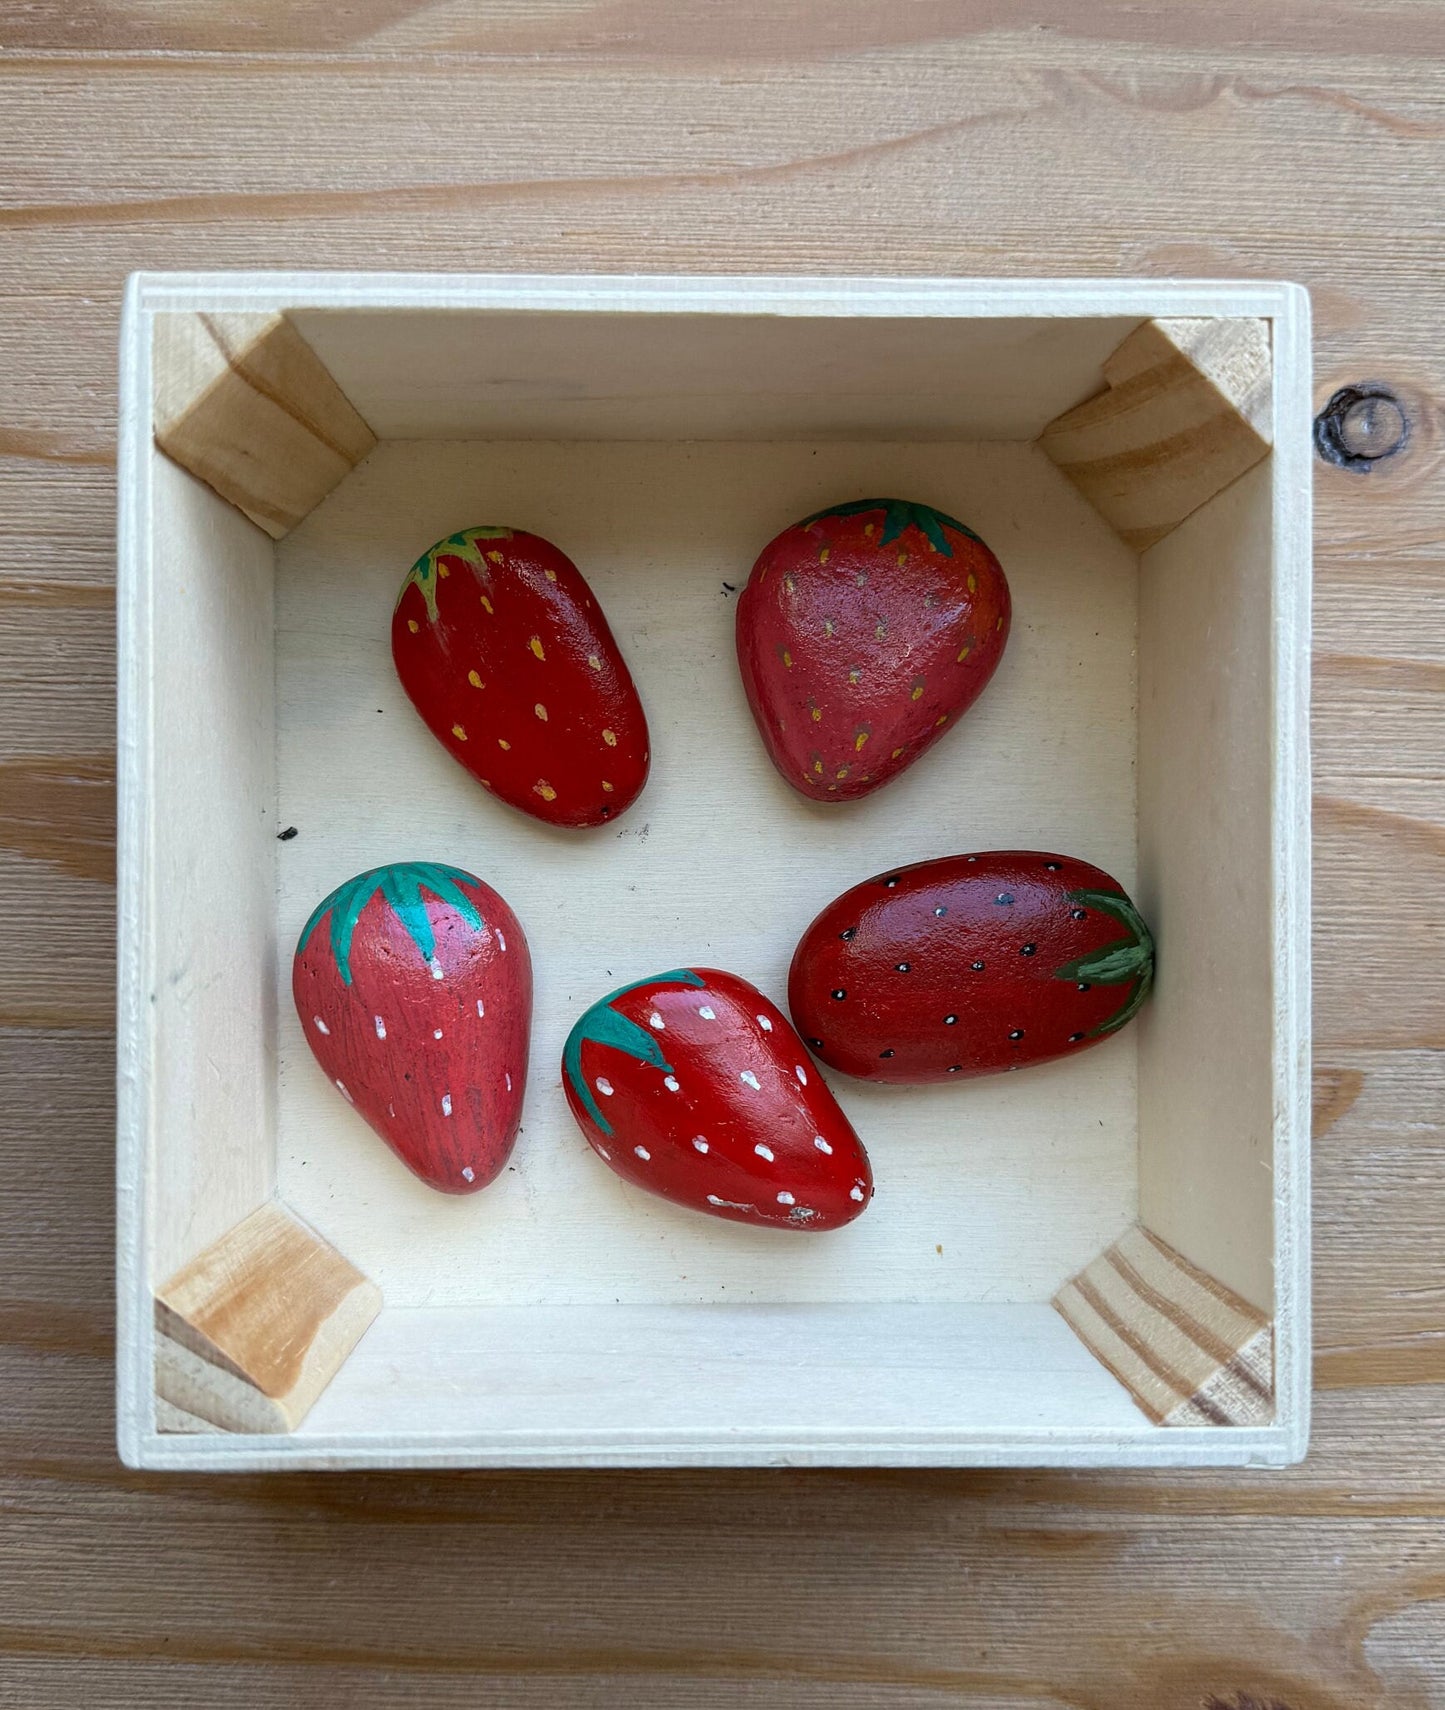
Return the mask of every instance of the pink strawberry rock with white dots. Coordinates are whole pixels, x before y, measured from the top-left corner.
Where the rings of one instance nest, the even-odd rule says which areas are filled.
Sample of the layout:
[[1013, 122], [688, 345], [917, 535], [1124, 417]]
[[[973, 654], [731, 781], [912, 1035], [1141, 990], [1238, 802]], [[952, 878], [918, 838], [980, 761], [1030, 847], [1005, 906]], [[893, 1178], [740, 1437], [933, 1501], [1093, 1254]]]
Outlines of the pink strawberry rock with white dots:
[[789, 1008], [808, 1045], [831, 1068], [871, 1081], [917, 1083], [1014, 1069], [1087, 1050], [1124, 1028], [1146, 1000], [1154, 979], [1154, 945], [1149, 929], [1123, 887], [1104, 870], [1074, 857], [1037, 851], [994, 851], [951, 856], [889, 871], [855, 886], [831, 902], [808, 928], [795, 950], [789, 978]]
[[625, 1181], [695, 1211], [760, 1226], [803, 1231], [833, 1230], [858, 1218], [873, 1196], [872, 1172], [863, 1146], [783, 1013], [754, 986], [734, 975], [710, 969], [678, 969], [622, 987], [589, 1008], [573, 1027], [563, 1052], [563, 1084], [571, 1110], [594, 1152]]
[[515, 913], [495, 890], [464, 870], [429, 862], [397, 863], [358, 874], [322, 900], [302, 929], [293, 964], [293, 1000], [307, 1044], [336, 1091], [418, 1177], [443, 1193], [472, 1194], [493, 1181], [507, 1163], [517, 1137], [527, 1076], [533, 977], [527, 941]]

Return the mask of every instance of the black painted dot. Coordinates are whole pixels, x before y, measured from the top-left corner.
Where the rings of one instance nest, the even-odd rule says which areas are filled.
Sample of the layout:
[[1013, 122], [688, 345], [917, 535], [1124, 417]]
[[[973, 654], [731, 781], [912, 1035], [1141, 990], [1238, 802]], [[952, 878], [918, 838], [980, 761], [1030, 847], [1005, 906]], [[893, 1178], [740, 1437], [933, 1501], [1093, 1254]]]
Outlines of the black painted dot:
[[900, 882], [900, 876], [895, 874], [885, 878], [883, 882], [886, 888], [895, 888]]
[[846, 998], [846, 989], [842, 988], [837, 988], [832, 991], [832, 999], [840, 1001]]
[[1015, 1041], [1023, 1037], [1023, 1030], [1019, 1029], [1014, 1029], [1009, 1032], [1008, 1036], [1010, 1040]]
[[1081, 982], [1077, 984], [1076, 990], [1083, 992], [1090, 990], [1091, 987], [1089, 982]]
[[944, 1021], [944, 1025], [951, 1026], [957, 1024], [957, 1018], [956, 1014], [950, 1014], [945, 1016]]
[[1037, 946], [1033, 943], [1028, 943], [1020, 948], [1020, 955], [1027, 957], [1032, 957], [1036, 952]]
[[808, 1038], [807, 1043], [813, 1048], [820, 1051], [824, 1048], [823, 1043], [820, 1039], [814, 1038]]
[[1071, 918], [1075, 920], [1081, 920], [1086, 918], [1086, 911], [1079, 909], [1075, 909], [1071, 911]]
[[892, 1058], [895, 1052], [891, 1049], [886, 1049], [880, 1053], [880, 1058], [885, 1059]]
[[1061, 863], [1052, 861], [1044, 863], [1046, 870], [1053, 871], [1061, 870]]
[[1013, 904], [1014, 900], [1014, 896], [1010, 893], [1006, 892], [1000, 892], [995, 899], [996, 904], [1005, 906]]
[[839, 936], [842, 941], [851, 941], [856, 935], [857, 927], [850, 927], [840, 932]]
[[942, 917], [946, 915], [948, 909], [944, 906], [942, 905], [935, 907], [934, 911], [935, 916]]
[[1068, 1036], [1068, 1042], [1073, 1043], [1082, 1041], [1085, 1035], [1081, 1032], [1076, 1032]]
[[985, 964], [981, 961], [974, 961], [971, 965], [972, 971], [984, 971]]
[[901, 962], [895, 965], [895, 971], [903, 972], [905, 973], [911, 971], [911, 964], [907, 962]]

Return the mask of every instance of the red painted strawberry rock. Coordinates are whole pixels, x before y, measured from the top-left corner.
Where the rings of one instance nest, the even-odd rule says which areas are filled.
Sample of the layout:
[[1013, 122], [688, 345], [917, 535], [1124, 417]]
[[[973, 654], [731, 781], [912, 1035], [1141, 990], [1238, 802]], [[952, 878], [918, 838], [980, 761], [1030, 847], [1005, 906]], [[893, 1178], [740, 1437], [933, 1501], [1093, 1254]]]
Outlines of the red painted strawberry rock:
[[401, 684], [433, 734], [487, 789], [509, 804], [556, 826], [596, 826], [626, 809], [645, 786], [650, 760], [648, 728], [638, 694], [606, 619], [581, 574], [561, 550], [538, 536], [510, 528], [476, 527], [448, 536], [422, 555], [404, 581], [392, 621], [392, 652]]
[[978, 697], [998, 665], [1010, 629], [1010, 595], [1002, 568], [985, 544], [967, 526], [927, 506], [891, 499], [866, 499], [821, 511], [782, 532], [762, 550], [737, 605], [736, 642], [744, 689], [768, 753], [784, 779], [808, 798], [824, 803], [857, 799], [886, 784], [919, 758]]
[[1077, 1052], [1116, 1032], [1138, 1011], [1153, 984], [1154, 956], [1150, 931], [1118, 883], [1098, 867], [1064, 856], [1023, 850], [954, 856], [906, 867], [859, 884], [829, 904], [806, 931], [795, 952], [790, 970], [789, 1005], [799, 1030], [826, 1064], [851, 1075], [878, 1081], [912, 1083], [1012, 1069]]
[[397, 863], [362, 873], [338, 888], [316, 907], [301, 933], [293, 965], [293, 997], [308, 1045], [334, 1086], [417, 1176], [445, 1193], [474, 1193], [498, 1176], [513, 1149], [520, 1120], [528, 1061], [532, 982], [529, 948], [516, 916], [496, 891], [463, 870], [432, 863]]
[[862, 1145], [783, 1013], [747, 981], [720, 971], [681, 969], [621, 988], [591, 1007], [572, 1028], [563, 1053], [564, 1086], [570, 1107], [592, 1148], [624, 1179], [679, 1204], [734, 1221], [791, 1229], [828, 1230], [850, 1222], [864, 1211], [873, 1191], [870, 1166]]

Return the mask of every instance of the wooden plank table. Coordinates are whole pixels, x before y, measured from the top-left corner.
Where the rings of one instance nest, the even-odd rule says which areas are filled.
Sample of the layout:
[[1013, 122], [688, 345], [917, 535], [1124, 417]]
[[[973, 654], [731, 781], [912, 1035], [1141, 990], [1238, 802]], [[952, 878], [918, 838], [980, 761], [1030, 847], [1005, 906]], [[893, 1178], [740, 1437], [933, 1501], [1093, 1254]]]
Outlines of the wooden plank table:
[[[0, 28], [0, 1110], [0, 1701], [24, 1706], [755, 1705], [1117, 1710], [1418, 1710], [1445, 1705], [1445, 1141], [1445, 899], [1442, 895], [1445, 647], [1445, 339], [1445, 9], [1429, 0], [1222, 0], [1208, 7], [1099, 0], [804, 1], [614, 0], [248, 0], [5, 0]], [[1311, 1459], [1288, 1474], [657, 1474], [167, 1478], [127, 1474], [112, 1453], [113, 354], [120, 286], [130, 268], [299, 266], [427, 268], [1215, 275], [1295, 278], [1314, 292], [1318, 392], [1383, 381], [1401, 398], [1409, 442], [1360, 471], [1319, 466], [1317, 540], [1317, 1423]]]

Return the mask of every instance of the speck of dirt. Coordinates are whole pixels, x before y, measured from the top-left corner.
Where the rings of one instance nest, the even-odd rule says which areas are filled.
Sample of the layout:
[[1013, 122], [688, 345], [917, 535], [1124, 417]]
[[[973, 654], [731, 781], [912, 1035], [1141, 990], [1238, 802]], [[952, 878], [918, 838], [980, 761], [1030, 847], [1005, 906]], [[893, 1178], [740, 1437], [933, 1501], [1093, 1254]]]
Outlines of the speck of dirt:
[[736, 592], [736, 586], [725, 581], [722, 584], [722, 588], [725, 594], [730, 594]]
[[298, 836], [298, 828], [292, 825], [277, 833], [277, 840], [282, 841], [290, 841]]

